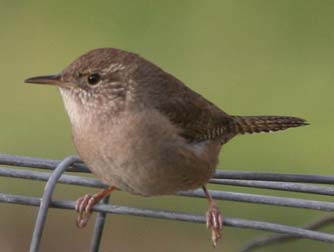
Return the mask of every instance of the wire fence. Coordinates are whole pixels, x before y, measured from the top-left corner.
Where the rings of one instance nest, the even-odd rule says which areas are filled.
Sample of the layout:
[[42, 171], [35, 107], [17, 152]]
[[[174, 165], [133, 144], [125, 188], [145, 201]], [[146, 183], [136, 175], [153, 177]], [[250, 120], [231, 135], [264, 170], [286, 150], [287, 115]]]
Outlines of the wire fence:
[[[30, 246], [30, 252], [38, 252], [49, 208], [74, 209], [75, 201], [53, 200], [52, 195], [57, 183], [99, 188], [107, 188], [105, 184], [96, 179], [79, 176], [63, 174], [65, 172], [90, 172], [78, 157], [73, 156], [68, 157], [61, 161], [28, 157], [0, 154], [0, 165], [5, 166], [0, 168], [0, 176], [12, 178], [25, 179], [40, 181], [47, 181], [42, 198], [0, 193], [0, 202], [14, 204], [35, 206], [39, 208]], [[212, 184], [259, 188], [303, 193], [330, 196], [334, 196], [334, 176], [329, 176], [294, 174], [268, 173], [228, 171], [217, 171], [210, 181]], [[303, 238], [330, 243], [334, 243], [334, 234], [317, 231], [321, 227], [334, 224], [334, 216], [330, 215], [301, 227], [297, 227], [268, 222], [224, 217], [224, 226], [268, 231], [279, 234], [257, 238], [245, 245], [241, 252], [253, 251], [257, 248], [279, 242]], [[130, 215], [198, 223], [205, 223], [205, 216], [187, 213], [139, 208], [109, 204], [109, 197], [94, 207], [93, 211], [98, 212], [92, 238], [90, 251], [95, 252], [99, 251], [106, 215], [111, 213], [116, 214]], [[218, 200], [235, 201], [241, 202], [298, 208], [311, 209], [319, 211], [330, 212], [334, 211], [334, 203], [330, 201], [324, 201], [272, 196], [224, 191], [210, 190], [212, 197]], [[175, 196], [196, 197], [205, 198], [204, 193], [200, 190], [180, 192]], [[18, 167], [43, 169], [47, 171], [21, 169]], [[16, 168], [5, 167], [14, 165]]]

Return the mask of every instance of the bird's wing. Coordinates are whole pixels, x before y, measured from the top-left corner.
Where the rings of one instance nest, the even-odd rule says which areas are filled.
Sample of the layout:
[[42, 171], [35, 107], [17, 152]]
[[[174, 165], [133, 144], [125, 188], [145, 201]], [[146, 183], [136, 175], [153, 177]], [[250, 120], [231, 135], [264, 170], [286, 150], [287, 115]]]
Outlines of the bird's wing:
[[232, 137], [231, 135], [233, 124], [232, 116], [230, 116], [200, 95], [190, 89], [181, 82], [169, 74], [168, 78], [164, 77], [165, 85], [165, 99], [160, 99], [156, 106], [158, 110], [168, 117], [172, 123], [174, 123], [181, 131], [181, 135], [190, 141], [218, 140], [224, 143]]
[[179, 80], [170, 74], [164, 71], [154, 64], [136, 55], [131, 58], [131, 61], [135, 61], [134, 65], [136, 66], [132, 75], [131, 81], [132, 85], [135, 85], [136, 95], [145, 97], [143, 100], [166, 116], [170, 121], [180, 129], [180, 134], [189, 141], [203, 141], [211, 139], [221, 141], [223, 144], [233, 136], [234, 129], [233, 118], [200, 95], [189, 88]]

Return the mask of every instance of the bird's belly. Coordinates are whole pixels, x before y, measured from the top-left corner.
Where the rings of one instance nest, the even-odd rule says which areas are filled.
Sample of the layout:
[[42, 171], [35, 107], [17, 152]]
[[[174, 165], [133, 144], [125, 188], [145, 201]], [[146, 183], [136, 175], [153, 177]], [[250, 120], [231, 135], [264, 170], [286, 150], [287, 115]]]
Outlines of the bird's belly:
[[[211, 176], [217, 163], [217, 158], [220, 147], [220, 144], [208, 144], [199, 148], [187, 144], [183, 138], [179, 136], [177, 129], [172, 126], [165, 118], [158, 117], [153, 114], [154, 118], [148, 118], [153, 115], [146, 115], [141, 117], [136, 114], [130, 121], [128, 116], [125, 122], [118, 123], [112, 127], [107, 135], [101, 135], [98, 142], [89, 139], [89, 137], [82, 138], [74, 133], [74, 137], [81, 140], [79, 146], [76, 140], [75, 141], [78, 152], [82, 159], [89, 167], [103, 182], [128, 192], [147, 196], [169, 194], [173, 194], [178, 191], [194, 189], [206, 183]], [[96, 132], [94, 139], [97, 139], [98, 132]], [[83, 146], [82, 141], [86, 141]]]
[[[174, 152], [174, 150], [169, 150], [171, 151], [159, 160], [150, 161], [144, 157], [135, 160], [131, 158], [127, 159], [113, 158], [103, 159], [103, 157], [98, 161], [88, 162], [88, 165], [95, 174], [105, 183], [112, 186], [115, 186], [120, 189], [135, 194], [139, 194], [147, 196], [170, 194], [174, 194], [178, 191], [188, 190], [197, 188], [207, 183], [215, 168], [215, 164], [211, 164], [194, 156], [189, 157], [189, 153], [184, 153]], [[180, 156], [178, 158], [170, 157], [170, 155]]]
[[[138, 162], [133, 162], [130, 160], [125, 160], [124, 164], [115, 164], [113, 161], [104, 163], [105, 164], [91, 166], [94, 173], [105, 183], [116, 187], [128, 192], [135, 194], [139, 194], [147, 196], [170, 194], [173, 194], [179, 191], [194, 189], [206, 183], [212, 175], [213, 169], [209, 164], [200, 164], [198, 163], [181, 167], [177, 164], [173, 165], [169, 163], [160, 163], [156, 162], [150, 164]], [[179, 160], [180, 163], [184, 163], [189, 161], [183, 162]]]

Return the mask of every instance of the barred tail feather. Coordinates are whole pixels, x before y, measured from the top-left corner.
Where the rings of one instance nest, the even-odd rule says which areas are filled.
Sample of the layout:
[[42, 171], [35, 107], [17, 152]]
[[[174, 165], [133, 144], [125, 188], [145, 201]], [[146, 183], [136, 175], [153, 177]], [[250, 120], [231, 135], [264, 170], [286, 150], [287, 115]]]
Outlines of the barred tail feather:
[[307, 125], [309, 124], [303, 119], [295, 117], [285, 116], [233, 116], [233, 120], [236, 132], [239, 134], [267, 132], [283, 130], [293, 127], [297, 127]]

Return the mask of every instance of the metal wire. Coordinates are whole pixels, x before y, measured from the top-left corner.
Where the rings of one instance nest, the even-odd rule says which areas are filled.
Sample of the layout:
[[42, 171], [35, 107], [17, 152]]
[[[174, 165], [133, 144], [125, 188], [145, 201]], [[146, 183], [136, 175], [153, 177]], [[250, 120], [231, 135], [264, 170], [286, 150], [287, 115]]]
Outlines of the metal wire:
[[227, 185], [239, 186], [246, 187], [250, 187], [268, 189], [285, 191], [298, 192], [325, 195], [334, 196], [334, 187], [329, 187], [313, 185], [307, 184], [307, 185], [299, 183], [286, 182], [256, 181], [246, 180], [224, 179], [212, 179], [211, 178], [210, 183], [214, 184]]
[[51, 198], [57, 182], [62, 173], [66, 170], [66, 168], [75, 162], [81, 160], [77, 157], [72, 157], [72, 156], [67, 158], [62, 161], [51, 175], [48, 180], [46, 184], [42, 198], [40, 204], [39, 210], [36, 221], [31, 242], [30, 248], [30, 252], [35, 252], [39, 251], [40, 242], [45, 224], [46, 219], [48, 210], [51, 200]]
[[[99, 249], [101, 242], [103, 231], [105, 223], [105, 218], [106, 220], [107, 214], [104, 212], [99, 212], [96, 218], [96, 222], [94, 228], [90, 251], [95, 252], [99, 251]], [[101, 203], [106, 204], [109, 202], [110, 196], [109, 194], [108, 196], [102, 199], [101, 202]]]
[[[278, 234], [274, 235], [268, 235], [259, 237], [248, 243], [240, 252], [249, 252], [255, 250], [256, 248], [283, 242], [292, 241], [298, 239], [297, 237], [292, 236], [288, 234]], [[334, 225], [334, 216], [325, 216], [304, 226], [304, 228], [312, 230], [316, 230], [323, 227], [331, 225]]]
[[[321, 232], [307, 230], [302, 228], [260, 221], [254, 221], [236, 218], [232, 218], [224, 217], [224, 225], [226, 226], [251, 229], [261, 230], [292, 235], [295, 237], [306, 238], [326, 242], [334, 242], [334, 235]], [[204, 215], [198, 215], [179, 212], [156, 210], [114, 205], [98, 204], [93, 207], [93, 211], [108, 213], [112, 214], [129, 215], [154, 218], [183, 221], [185, 222], [204, 223], [206, 222]], [[15, 204], [35, 206], [39, 206], [39, 199], [34, 197], [30, 197], [0, 193], [0, 202]], [[74, 209], [75, 205], [75, 201], [53, 200], [50, 207], [62, 209]]]
[[[334, 203], [332, 202], [309, 200], [292, 198], [282, 197], [268, 196], [252, 194], [221, 191], [210, 190], [211, 195], [214, 199], [254, 203], [274, 205], [318, 210], [323, 211], [334, 211]], [[28, 179], [47, 181], [50, 175], [49, 173], [26, 170], [19, 170], [8, 168], [0, 168], [0, 176]], [[96, 179], [86, 178], [70, 175], [62, 175], [58, 181], [60, 183], [93, 187], [102, 188], [106, 188], [109, 187]], [[180, 192], [176, 195], [191, 197], [197, 197], [206, 198], [202, 190], [193, 190], [195, 191]], [[328, 195], [328, 192], [334, 189], [333, 187], [324, 187], [324, 191], [319, 190], [317, 194]], [[306, 187], [309, 185], [301, 185], [300, 186]], [[299, 184], [294, 184], [296, 188]], [[310, 189], [315, 186], [310, 185]], [[287, 187], [286, 190], [290, 190]]]
[[[44, 181], [48, 181], [44, 193], [41, 203], [38, 198], [0, 193], [0, 202], [27, 205], [31, 205], [40, 207], [32, 240], [30, 252], [37, 252], [38, 250], [47, 213], [49, 207], [68, 209], [74, 209], [74, 202], [70, 201], [61, 201], [51, 200], [53, 190], [56, 182], [66, 184], [85, 186], [100, 188], [106, 188], [107, 186], [98, 180], [89, 178], [71, 175], [61, 175], [64, 171], [79, 172], [89, 172], [82, 162], [76, 157], [69, 157], [63, 161], [26, 157], [0, 154], [0, 164], [21, 167], [27, 167], [51, 170], [51, 173], [39, 171], [16, 169], [5, 167], [0, 168], [0, 176], [15, 178]], [[210, 182], [214, 184], [271, 189], [325, 195], [334, 195], [334, 186], [313, 185], [316, 184], [334, 184], [334, 176], [329, 176], [294, 174], [255, 173], [251, 172], [217, 171], [214, 177]], [[119, 206], [107, 204], [108, 198], [96, 206], [92, 209], [98, 213], [93, 235], [90, 252], [98, 252], [106, 216], [106, 213], [123, 214], [192, 222], [205, 222], [204, 216], [175, 212], [148, 209], [132, 208], [125, 206]], [[299, 208], [303, 208], [324, 211], [334, 211], [334, 203], [330, 201], [321, 201], [269, 196], [252, 194], [209, 190], [212, 197], [219, 200], [224, 200], [274, 205]], [[265, 222], [232, 218], [224, 218], [224, 225], [233, 227], [257, 229], [280, 233], [285, 236], [297, 238], [304, 238], [327, 242], [334, 242], [334, 234], [308, 230], [307, 228], [301, 228]], [[204, 193], [200, 190], [181, 192], [176, 196], [197, 197], [205, 197]], [[257, 248], [262, 244], [256, 244]]]
[[[334, 176], [309, 175], [301, 174], [293, 174], [271, 173], [247, 172], [233, 171], [223, 170], [225, 171], [217, 170], [213, 178], [224, 179], [249, 180], [271, 181], [290, 182], [316, 183], [319, 184], [330, 184], [334, 185]], [[45, 169], [51, 170], [55, 169], [57, 165], [62, 161], [60, 160], [54, 160], [21, 156], [12, 155], [4, 154], [0, 154], [0, 164], [7, 165]], [[67, 171], [74, 172], [85, 172], [90, 173], [89, 169], [82, 163], [76, 163], [67, 169]]]

